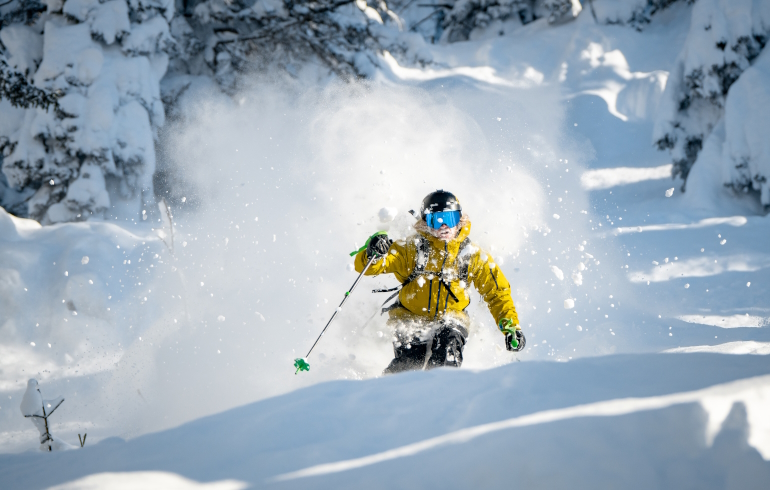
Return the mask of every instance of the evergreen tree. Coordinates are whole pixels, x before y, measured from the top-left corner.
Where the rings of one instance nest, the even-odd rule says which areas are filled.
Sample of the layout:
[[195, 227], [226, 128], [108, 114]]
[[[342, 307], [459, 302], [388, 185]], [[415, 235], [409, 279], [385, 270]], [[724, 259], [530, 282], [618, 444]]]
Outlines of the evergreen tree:
[[164, 121], [164, 111], [160, 98], [159, 83], [168, 65], [167, 53], [174, 44], [167, 25], [174, 13], [171, 0], [47, 0], [45, 16], [39, 16], [27, 25], [16, 23], [0, 31], [0, 35], [9, 61], [14, 60], [17, 71], [25, 71], [33, 82], [25, 93], [45, 101], [45, 94], [57, 94], [58, 110], [45, 111], [42, 103], [33, 104], [16, 119], [16, 125], [3, 124], [0, 142], [5, 141], [2, 170], [9, 186], [19, 194], [30, 195], [26, 201], [27, 215], [44, 223], [86, 219], [122, 205], [134, 216], [139, 216], [144, 200], [152, 199], [152, 176], [155, 169], [155, 138]]
[[669, 150], [673, 159], [673, 177], [679, 176], [685, 181], [703, 146], [705, 140], [723, 116], [726, 98], [732, 85], [753, 62], [764, 47], [770, 34], [770, 3], [762, 0], [699, 0], [693, 7], [691, 25], [687, 40], [669, 77], [656, 121], [653, 137], [658, 149]]

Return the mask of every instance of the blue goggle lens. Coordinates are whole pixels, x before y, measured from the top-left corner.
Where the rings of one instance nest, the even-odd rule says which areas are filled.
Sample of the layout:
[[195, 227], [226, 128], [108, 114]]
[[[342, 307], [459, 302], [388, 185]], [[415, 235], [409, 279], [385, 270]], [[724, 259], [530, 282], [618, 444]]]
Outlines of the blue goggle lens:
[[426, 222], [429, 227], [435, 229], [440, 229], [445, 224], [451, 228], [455, 227], [459, 223], [461, 215], [461, 211], [444, 211], [440, 212], [430, 213], [426, 215]]

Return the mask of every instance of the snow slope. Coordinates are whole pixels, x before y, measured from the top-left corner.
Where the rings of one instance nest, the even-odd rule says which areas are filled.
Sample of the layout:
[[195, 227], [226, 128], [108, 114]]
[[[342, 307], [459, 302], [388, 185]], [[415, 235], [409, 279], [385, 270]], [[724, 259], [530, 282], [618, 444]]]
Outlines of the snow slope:
[[[770, 335], [770, 258], [766, 249], [769, 222], [755, 203], [722, 187], [720, 159], [694, 165], [686, 194], [662, 175], [670, 157], [652, 148], [652, 115], [690, 24], [686, 5], [663, 11], [642, 33], [622, 26], [597, 26], [588, 15], [555, 28], [536, 22], [503, 36], [431, 48], [447, 69], [416, 70], [389, 63], [377, 81], [364, 87], [284, 88], [259, 80], [232, 103], [197, 93], [189, 97], [185, 125], [171, 126], [169, 154], [186, 171], [185, 201], [177, 204], [174, 253], [150, 229], [162, 223], [90, 223], [14, 232], [33, 225], [0, 215], [0, 276], [8, 306], [0, 310], [0, 346], [15, 353], [1, 373], [0, 452], [17, 453], [36, 446], [36, 433], [16, 410], [28, 376], [38, 376], [44, 396], [65, 394], [53, 431], [64, 440], [89, 431], [87, 448], [49, 460], [56, 466], [37, 483], [28, 474], [41, 455], [20, 454], [0, 456], [0, 479], [22, 488], [58, 484], [97, 473], [131, 471], [138, 480], [160, 478], [192, 486], [174, 475], [236, 488], [235, 480], [262, 487], [272, 477], [343, 460], [346, 471], [272, 483], [287, 486], [432, 486], [430, 477], [451, 488], [482, 482], [507, 488], [517, 477], [531, 486], [639, 487], [748, 488], [768, 481], [766, 438], [766, 356]], [[458, 193], [473, 222], [473, 233], [515, 286], [514, 299], [529, 340], [526, 353], [507, 354], [485, 308], [475, 301], [471, 311], [475, 324], [460, 372], [429, 372], [373, 380], [390, 359], [390, 340], [381, 317], [365, 324], [383, 299], [366, 291], [393, 281], [367, 278], [311, 357], [311, 372], [293, 376], [292, 359], [305, 352], [354, 278], [347, 255], [378, 228], [398, 237], [409, 226], [407, 211], [425, 194], [441, 186]], [[105, 365], [75, 374], [64, 354], [83, 365]], [[379, 219], [383, 206], [399, 210], [393, 222]], [[129, 476], [92, 476], [104, 486]], [[671, 349], [733, 353], [658, 354]], [[356, 459], [390, 451], [369, 466]], [[60, 351], [39, 349], [53, 338]], [[507, 421], [495, 431], [482, 424]], [[720, 399], [713, 412], [705, 400]], [[29, 300], [23, 287], [40, 293]]]
[[[362, 381], [341, 381], [323, 384], [191, 422], [178, 428], [125, 441], [113, 437], [86, 449], [46, 455], [31, 453], [0, 456], [0, 477], [8, 489], [33, 489], [73, 481], [90, 474], [154, 471], [157, 484], [172, 473], [197, 482], [239, 481], [260, 488], [509, 488], [513, 485], [532, 488], [765, 488], [770, 476], [770, 438], [770, 367], [763, 356], [727, 356], [716, 354], [649, 354], [587, 358], [568, 363], [522, 362], [480, 372], [443, 370]], [[124, 476], [101, 475], [104, 484]], [[63, 488], [89, 488], [83, 482]], [[44, 472], [35, 471], [46, 457]]]

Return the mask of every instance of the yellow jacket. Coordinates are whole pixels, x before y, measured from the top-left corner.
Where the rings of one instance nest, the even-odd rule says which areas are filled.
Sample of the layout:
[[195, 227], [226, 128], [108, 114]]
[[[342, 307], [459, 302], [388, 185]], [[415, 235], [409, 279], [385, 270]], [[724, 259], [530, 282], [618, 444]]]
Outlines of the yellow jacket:
[[[470, 234], [471, 222], [463, 215], [457, 237], [448, 243], [432, 236], [424, 222], [420, 221], [415, 225], [416, 231], [426, 239], [427, 261], [422, 274], [404, 286], [399, 293], [400, 305], [413, 314], [427, 319], [440, 318], [446, 314], [461, 313], [471, 303], [468, 291], [469, 286], [460, 276], [463, 261], [468, 261], [467, 282], [471, 282], [484, 299], [497, 325], [504, 318], [511, 319], [514, 325], [518, 325], [518, 318], [510, 291], [510, 285], [500, 269], [488, 255], [472, 244], [466, 246], [459, 257], [461, 244]], [[414, 235], [402, 241], [394, 241], [387, 255], [374, 261], [365, 275], [378, 275], [384, 273], [393, 273], [402, 285], [415, 269], [418, 258], [418, 237]], [[362, 271], [367, 263], [366, 251], [362, 250], [355, 256], [355, 267], [358, 272]], [[398, 308], [390, 312], [391, 316], [407, 313]], [[451, 289], [452, 295], [447, 290], [447, 284]]]

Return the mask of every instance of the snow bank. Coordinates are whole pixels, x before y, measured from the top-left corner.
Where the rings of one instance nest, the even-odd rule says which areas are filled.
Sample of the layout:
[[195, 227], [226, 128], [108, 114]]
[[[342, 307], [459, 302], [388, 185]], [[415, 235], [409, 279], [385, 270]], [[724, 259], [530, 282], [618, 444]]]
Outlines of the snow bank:
[[715, 353], [739, 355], [770, 355], [770, 343], [766, 342], [746, 341], [737, 341], [716, 345], [681, 347], [668, 350], [664, 352], [675, 353], [711, 352]]
[[[71, 425], [104, 424], [114, 418], [132, 417], [137, 407], [126, 403], [126, 395], [132, 402], [155, 369], [152, 356], [158, 342], [178, 327], [173, 318], [184, 319], [183, 300], [167, 301], [172, 287], [178, 289], [180, 278], [169, 263], [167, 247], [146, 227], [134, 234], [116, 225], [97, 221], [41, 227], [36, 221], [13, 217], [0, 208], [0, 373], [0, 392], [10, 395], [19, 391], [27, 378], [34, 376], [44, 384], [46, 392], [65, 394], [68, 402], [57, 410], [54, 423], [66, 423], [67, 431], [57, 430], [55, 435], [71, 442], [78, 428]], [[28, 423], [14, 410], [5, 410], [5, 402], [0, 411], [0, 424], [6, 431], [27, 429]], [[2, 445], [9, 448], [17, 444], [27, 445], [37, 437], [18, 433]]]
[[683, 488], [721, 489], [727, 480], [739, 488], [761, 488], [770, 476], [770, 426], [766, 415], [770, 409], [770, 367], [763, 356], [729, 356], [699, 353], [638, 355], [583, 359], [565, 364], [540, 362], [516, 363], [495, 369], [477, 372], [446, 370], [400, 375], [375, 380], [326, 383], [201, 419], [177, 428], [127, 441], [111, 439], [81, 450], [57, 453], [46, 459], [46, 472], [33, 471], [40, 463], [39, 454], [0, 455], [0, 478], [8, 490], [61, 484], [70, 481], [111, 481], [101, 472], [143, 472], [153, 470], [200, 482], [240, 481], [259, 488], [410, 488], [414, 485], [451, 488], [511, 488], [511, 473], [500, 469], [500, 454], [507, 454], [517, 469], [516, 482], [524, 487], [593, 489], [608, 484], [626, 489]]

